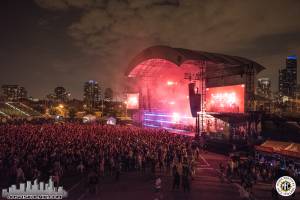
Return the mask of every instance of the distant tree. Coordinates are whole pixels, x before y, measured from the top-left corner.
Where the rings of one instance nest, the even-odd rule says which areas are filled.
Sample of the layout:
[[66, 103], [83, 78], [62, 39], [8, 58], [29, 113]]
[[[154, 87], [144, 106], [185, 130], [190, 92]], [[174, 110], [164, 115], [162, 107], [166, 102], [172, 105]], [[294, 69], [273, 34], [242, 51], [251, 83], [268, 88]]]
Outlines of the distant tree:
[[86, 114], [96, 115], [95, 114], [95, 112], [93, 110], [89, 109], [90, 110], [86, 110]]
[[50, 108], [49, 110], [49, 114], [52, 115], [58, 115], [58, 112], [56, 108]]
[[35, 105], [37, 106], [32, 106], [33, 109], [38, 112], [41, 113], [45, 114], [46, 112], [46, 107], [45, 107], [39, 105]]
[[49, 94], [45, 97], [50, 101], [54, 101], [55, 99], [55, 95], [53, 94]]
[[76, 115], [77, 112], [75, 108], [70, 108], [69, 111], [69, 117], [72, 119], [74, 119]]

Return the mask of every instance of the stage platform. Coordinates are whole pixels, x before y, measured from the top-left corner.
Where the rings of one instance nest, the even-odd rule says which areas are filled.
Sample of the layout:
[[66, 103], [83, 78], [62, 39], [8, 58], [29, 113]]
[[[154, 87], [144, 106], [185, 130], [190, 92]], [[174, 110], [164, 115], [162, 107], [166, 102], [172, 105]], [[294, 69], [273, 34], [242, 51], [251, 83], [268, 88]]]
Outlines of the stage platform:
[[191, 132], [185, 131], [179, 130], [181, 131], [171, 130], [173, 131], [169, 131], [167, 132], [174, 133], [180, 135], [189, 136], [190, 137], [194, 137], [195, 136], [195, 132]]

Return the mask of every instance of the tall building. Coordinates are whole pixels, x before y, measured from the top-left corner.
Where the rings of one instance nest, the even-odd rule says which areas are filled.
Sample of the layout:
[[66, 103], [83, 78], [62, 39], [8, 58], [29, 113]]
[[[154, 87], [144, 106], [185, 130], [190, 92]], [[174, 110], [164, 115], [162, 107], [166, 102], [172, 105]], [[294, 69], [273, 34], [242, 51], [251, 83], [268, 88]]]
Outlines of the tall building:
[[68, 96], [68, 94], [65, 88], [60, 86], [58, 88], [57, 86], [54, 90], [54, 95], [56, 100], [58, 101], [65, 102], [67, 100]]
[[18, 97], [19, 99], [23, 99], [27, 98], [27, 90], [23, 87], [19, 87], [18, 90]]
[[284, 69], [279, 70], [279, 92], [281, 96], [295, 97], [297, 88], [297, 57], [293, 55], [294, 56], [288, 56], [286, 59], [286, 68]]
[[5, 100], [12, 101], [16, 101], [23, 98], [27, 98], [27, 92], [25, 88], [17, 85], [2, 85], [2, 93], [4, 97]]
[[270, 98], [271, 96], [271, 82], [270, 78], [265, 77], [263, 78], [259, 78], [257, 84], [257, 90], [256, 90], [258, 95], [259, 95], [266, 98]]
[[98, 82], [97, 82], [93, 80], [88, 80], [90, 81], [85, 82], [84, 87], [84, 101], [86, 105], [89, 109], [93, 109], [98, 107], [100, 103], [101, 89], [99, 86]]
[[289, 92], [289, 82], [287, 80], [286, 76], [287, 72], [286, 74], [286, 69], [283, 69], [279, 70], [279, 83], [278, 81], [279, 87], [279, 95], [282, 96], [287, 96], [287, 95]]

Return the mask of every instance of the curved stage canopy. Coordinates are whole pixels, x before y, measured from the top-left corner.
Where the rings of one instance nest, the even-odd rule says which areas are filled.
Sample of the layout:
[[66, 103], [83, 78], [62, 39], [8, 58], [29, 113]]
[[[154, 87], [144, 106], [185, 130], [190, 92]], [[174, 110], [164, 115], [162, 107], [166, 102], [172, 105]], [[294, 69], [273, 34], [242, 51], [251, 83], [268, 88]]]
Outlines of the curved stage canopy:
[[[208, 132], [217, 132], [222, 131], [226, 128], [225, 121], [232, 122], [240, 121], [243, 116], [244, 122], [249, 117], [244, 113], [253, 110], [253, 100], [255, 81], [255, 75], [264, 69], [263, 66], [251, 60], [241, 57], [176, 48], [165, 46], [152, 46], [142, 51], [132, 59], [125, 74], [129, 77], [132, 82], [130, 91], [138, 96], [138, 110], [142, 111], [136, 119], [139, 122], [143, 122], [144, 126], [155, 127], [161, 127], [174, 130], [193, 130], [195, 122], [191, 114], [192, 104], [196, 105], [200, 104], [201, 110], [208, 113], [214, 112], [214, 116], [205, 115], [201, 114], [201, 122], [196, 122], [201, 125], [203, 131], [205, 125]], [[201, 99], [196, 101], [193, 95], [201, 93]], [[192, 81], [194, 84], [194, 91], [188, 87]], [[218, 118], [222, 120], [215, 120]]]
[[[128, 68], [125, 73], [127, 77], [151, 77], [156, 75], [161, 70], [167, 70], [166, 65], [167, 67], [171, 63], [178, 67], [180, 67], [186, 64], [201, 65], [201, 63], [206, 62], [207, 69], [206, 70], [209, 79], [210, 70], [214, 75], [211, 74], [212, 77], [216, 76], [214, 72], [221, 71], [224, 76], [236, 75], [245, 73], [245, 68], [250, 66], [255, 69], [255, 74], [265, 69], [262, 65], [248, 59], [242, 57], [225, 55], [216, 53], [212, 53], [200, 51], [196, 51], [178, 48], [174, 48], [166, 46], [153, 46], [144, 50], [137, 55], [129, 64]], [[157, 67], [162, 68], [157, 70]], [[159, 61], [159, 64], [156, 62]]]

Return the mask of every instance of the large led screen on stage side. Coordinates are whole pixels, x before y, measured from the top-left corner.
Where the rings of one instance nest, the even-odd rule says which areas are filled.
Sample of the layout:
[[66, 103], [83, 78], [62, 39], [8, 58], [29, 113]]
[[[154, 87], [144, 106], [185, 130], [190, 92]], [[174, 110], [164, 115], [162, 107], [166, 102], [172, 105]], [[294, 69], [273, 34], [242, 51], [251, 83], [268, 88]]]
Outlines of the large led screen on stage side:
[[245, 86], [243, 85], [233, 85], [231, 86], [227, 86], [208, 88], [206, 90], [206, 112], [218, 112], [237, 113], [243, 113], [244, 111]]
[[127, 109], [138, 109], [139, 107], [139, 94], [137, 93], [128, 93], [127, 95], [127, 99], [126, 103]]

